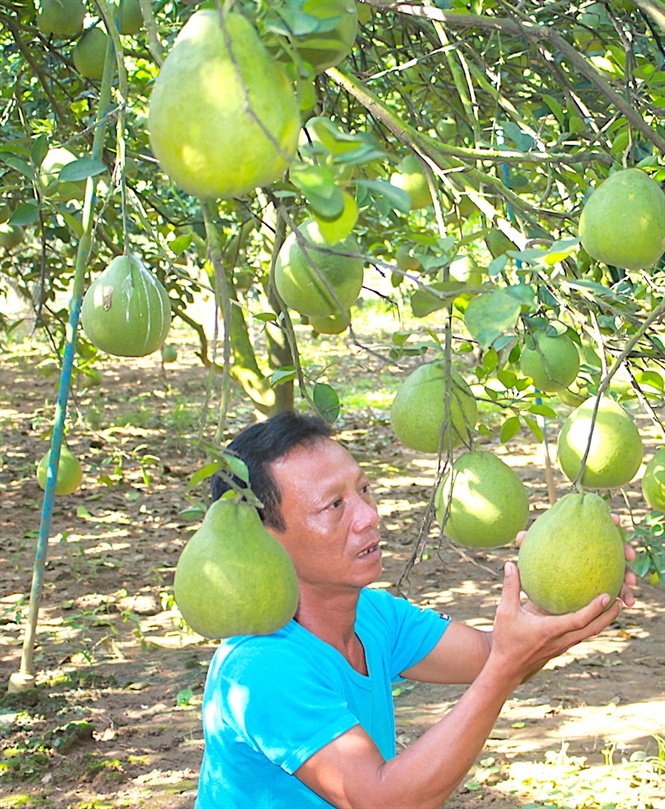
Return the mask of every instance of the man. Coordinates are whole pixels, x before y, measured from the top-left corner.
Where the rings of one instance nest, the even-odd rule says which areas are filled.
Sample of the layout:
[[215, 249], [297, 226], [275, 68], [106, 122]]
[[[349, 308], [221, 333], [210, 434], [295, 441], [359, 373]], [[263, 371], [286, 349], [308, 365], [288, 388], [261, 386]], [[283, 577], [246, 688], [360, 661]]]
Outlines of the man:
[[[517, 565], [506, 564], [503, 591], [492, 632], [480, 631], [382, 591], [366, 589], [381, 573], [379, 518], [366, 475], [350, 453], [334, 440], [325, 421], [287, 411], [242, 431], [228, 447], [247, 464], [251, 487], [262, 503], [264, 525], [291, 555], [299, 580], [300, 598], [295, 618], [274, 635], [234, 637], [220, 644], [209, 670], [203, 705], [205, 747], [196, 809], [302, 809], [333, 806], [342, 809], [437, 809], [461, 782], [484, 745], [504, 703], [517, 686], [570, 647], [602, 631], [617, 618], [623, 602], [602, 595], [577, 613], [560, 616], [542, 615], [521, 600]], [[396, 755], [391, 683], [401, 677], [434, 683], [470, 684], [460, 701], [409, 748]], [[228, 486], [219, 478], [213, 480], [213, 496], [218, 498]], [[626, 603], [634, 603], [628, 588], [621, 593]]]

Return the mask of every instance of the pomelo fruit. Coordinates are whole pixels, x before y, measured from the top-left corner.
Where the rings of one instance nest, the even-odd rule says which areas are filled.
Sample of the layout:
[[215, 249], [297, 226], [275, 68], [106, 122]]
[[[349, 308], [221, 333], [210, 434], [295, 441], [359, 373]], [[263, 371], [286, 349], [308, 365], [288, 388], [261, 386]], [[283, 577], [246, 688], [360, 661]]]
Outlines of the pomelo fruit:
[[562, 403], [569, 407], [573, 408], [577, 407], [587, 400], [590, 396], [588, 385], [584, 382], [578, 379], [565, 388], [557, 392], [558, 397]]
[[9, 250], [15, 248], [23, 242], [25, 235], [23, 227], [16, 225], [12, 225], [5, 223], [0, 225], [0, 246]]
[[646, 466], [641, 485], [643, 497], [651, 509], [665, 513], [665, 447], [661, 447], [655, 453]]
[[78, 41], [72, 52], [74, 66], [81, 75], [93, 81], [100, 81], [103, 76], [106, 53], [110, 40], [105, 31], [96, 26], [87, 30]]
[[63, 147], [56, 147], [49, 149], [39, 169], [39, 180], [43, 195], [57, 202], [65, 202], [75, 199], [82, 200], [84, 196], [85, 181], [74, 182], [60, 181], [59, 176], [61, 170], [67, 165], [79, 159], [76, 154]]
[[221, 498], [210, 506], [201, 525], [187, 543], [178, 560], [174, 582], [175, 601], [184, 619], [192, 629], [204, 637], [214, 639], [247, 634], [263, 635], [277, 631], [294, 616], [298, 602], [298, 581], [291, 559], [279, 542], [265, 529], [255, 508], [234, 498]]
[[523, 375], [533, 379], [533, 385], [538, 389], [545, 392], [557, 392], [569, 387], [577, 377], [580, 365], [579, 351], [574, 341], [567, 335], [549, 336], [542, 332], [537, 332], [533, 338], [529, 337], [520, 357], [520, 369]]
[[37, 27], [44, 36], [52, 35], [60, 39], [68, 39], [76, 36], [82, 31], [86, 11], [84, 2], [80, 0], [42, 0], [40, 9], [37, 16]]
[[171, 311], [168, 293], [156, 277], [147, 270], [139, 258], [133, 255], [123, 255], [112, 260], [108, 266], [90, 285], [84, 297], [81, 310], [81, 324], [86, 337], [99, 349], [116, 356], [137, 357], [148, 355], [161, 347], [170, 329]]
[[241, 14], [229, 13], [221, 17], [217, 9], [200, 9], [193, 14], [178, 35], [156, 79], [149, 103], [148, 129], [152, 149], [163, 170], [187, 193], [204, 198], [228, 198], [244, 195], [279, 178], [283, 174], [295, 155], [300, 125], [297, 99], [285, 72], [268, 54], [251, 23]]
[[513, 542], [518, 532], [526, 528], [529, 512], [529, 500], [527, 490], [516, 472], [493, 453], [485, 450], [474, 450], [462, 454], [455, 461], [451, 470], [443, 478], [437, 491], [435, 503], [437, 518], [446, 536], [463, 546], [471, 548], [494, 548]]
[[633, 168], [620, 170], [612, 174], [595, 189], [583, 207], [579, 223], [579, 233], [582, 245], [589, 255], [602, 262], [622, 268], [636, 270], [653, 266], [665, 252], [665, 195], [659, 185], [640, 169]]
[[287, 236], [278, 254], [275, 264], [274, 280], [277, 291], [286, 305], [307, 317], [327, 317], [341, 313], [339, 307], [321, 277], [330, 285], [343, 309], [348, 309], [356, 300], [362, 287], [364, 272], [363, 259], [339, 255], [335, 251], [358, 254], [360, 249], [352, 235], [332, 247], [324, 238], [316, 222], [310, 218]]
[[413, 450], [431, 453], [438, 452], [445, 416], [445, 398], [448, 390], [450, 422], [443, 431], [442, 450], [458, 447], [469, 440], [470, 432], [475, 426], [478, 414], [477, 403], [463, 377], [456, 371], [452, 371], [450, 386], [443, 362], [433, 362], [420, 365], [401, 383], [392, 402], [390, 416], [393, 431], [400, 442]]
[[314, 316], [309, 318], [309, 324], [318, 334], [327, 334], [331, 335], [343, 333], [348, 328], [349, 314], [347, 311], [346, 316], [340, 313], [334, 315], [319, 317]]
[[[82, 469], [80, 463], [67, 446], [63, 444], [61, 447], [56, 481], [55, 492], [56, 495], [67, 495], [77, 490], [82, 482]], [[50, 457], [50, 449], [41, 459], [37, 465], [36, 474], [39, 486], [44, 490], [46, 489], [47, 476]]]
[[317, 18], [322, 24], [323, 30], [297, 37], [295, 43], [300, 57], [310, 64], [315, 74], [321, 73], [328, 68], [335, 66], [348, 56], [356, 39], [358, 24], [357, 6], [355, 0], [306, 0], [302, 8], [304, 12]]
[[161, 348], [161, 356], [164, 363], [171, 363], [176, 361], [178, 356], [178, 351], [176, 346], [172, 344], [164, 344]]
[[120, 15], [118, 25], [119, 33], [123, 35], [135, 35], [143, 27], [143, 20], [139, 0], [120, 0], [119, 7], [119, 11]]
[[600, 594], [607, 593], [613, 601], [620, 593], [625, 573], [625, 562], [623, 542], [620, 531], [614, 523], [608, 504], [596, 492], [567, 493], [532, 523], [522, 542], [517, 556], [522, 588], [532, 602], [541, 609], [553, 614], [569, 613], [584, 607]]
[[429, 206], [432, 202], [431, 191], [422, 165], [419, 159], [414, 153], [405, 156], [399, 163], [396, 171], [390, 177], [391, 184], [407, 192], [409, 196], [411, 210]]
[[[583, 487], [594, 489], [610, 489], [627, 485], [635, 476], [642, 462], [643, 446], [637, 427], [625, 409], [611, 399], [602, 396], [599, 406], [584, 472], [580, 482]], [[578, 476], [591, 431], [591, 422], [596, 400], [594, 396], [575, 409], [564, 423], [560, 432], [557, 445], [558, 460], [564, 474], [572, 481]]]
[[3, 224], [7, 222], [11, 216], [12, 212], [11, 206], [7, 203], [2, 202], [4, 203], [0, 203], [0, 224]]

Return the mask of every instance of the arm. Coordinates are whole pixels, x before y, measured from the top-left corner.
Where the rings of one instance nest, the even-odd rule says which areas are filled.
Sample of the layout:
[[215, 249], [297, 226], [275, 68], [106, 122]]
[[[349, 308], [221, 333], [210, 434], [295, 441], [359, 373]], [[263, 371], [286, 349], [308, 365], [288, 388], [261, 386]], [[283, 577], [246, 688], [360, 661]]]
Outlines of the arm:
[[[410, 747], [389, 761], [385, 761], [368, 735], [358, 725], [318, 751], [297, 770], [296, 774], [305, 784], [339, 809], [402, 809], [407, 806], [422, 809], [438, 809], [460, 783], [482, 748], [507, 698], [528, 674], [581, 641], [599, 633], [616, 618], [622, 606], [618, 599], [605, 611], [609, 598], [603, 595], [578, 612], [562, 616], [536, 615], [520, 603], [519, 575], [515, 564], [509, 563], [506, 567], [503, 594], [497, 611], [491, 646], [485, 661], [470, 687], [452, 710], [441, 719]], [[472, 655], [477, 664], [482, 656], [475, 634], [468, 636], [478, 648]]]

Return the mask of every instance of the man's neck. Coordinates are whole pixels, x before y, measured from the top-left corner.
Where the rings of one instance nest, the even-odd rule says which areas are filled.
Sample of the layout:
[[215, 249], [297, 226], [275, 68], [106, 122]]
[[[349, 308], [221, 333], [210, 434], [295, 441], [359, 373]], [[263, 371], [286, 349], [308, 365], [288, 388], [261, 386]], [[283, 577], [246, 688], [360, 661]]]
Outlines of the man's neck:
[[299, 605], [295, 617], [299, 624], [341, 653], [353, 667], [362, 674], [367, 674], [363, 647], [355, 632], [356, 611], [359, 594], [359, 590], [348, 590], [336, 593], [315, 591], [301, 584]]

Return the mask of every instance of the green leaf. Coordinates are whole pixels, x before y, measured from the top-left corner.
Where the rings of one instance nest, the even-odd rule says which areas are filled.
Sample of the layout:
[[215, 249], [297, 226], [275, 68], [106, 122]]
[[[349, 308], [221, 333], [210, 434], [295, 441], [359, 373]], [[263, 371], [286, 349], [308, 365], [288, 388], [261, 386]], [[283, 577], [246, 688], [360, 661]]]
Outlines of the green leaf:
[[522, 417], [524, 421], [538, 441], [541, 442], [543, 441], [543, 435], [542, 431], [540, 427], [535, 420], [523, 414]]
[[221, 461], [214, 461], [203, 466], [203, 467], [193, 474], [188, 483], [186, 489], [190, 490], [194, 488], [207, 478], [211, 477], [222, 468], [223, 464]]
[[338, 396], [334, 389], [329, 384], [316, 382], [314, 386], [313, 391], [313, 401], [321, 417], [327, 421], [332, 423], [338, 418], [340, 410], [340, 405]]
[[518, 378], [516, 374], [512, 371], [508, 369], [501, 369], [497, 371], [497, 378], [504, 386], [507, 389], [513, 388], [516, 384]]
[[34, 172], [32, 168], [29, 164], [17, 157], [11, 156], [7, 157], [2, 157], [3, 161], [11, 168], [17, 171], [30, 180], [34, 180], [35, 178]]
[[302, 164], [291, 168], [289, 176], [294, 185], [301, 191], [314, 211], [323, 217], [334, 219], [342, 214], [345, 202], [342, 190], [337, 186], [333, 172], [325, 166], [307, 165]]
[[30, 153], [33, 164], [37, 166], [41, 165], [49, 149], [48, 137], [42, 133], [35, 140]]
[[383, 197], [390, 203], [391, 207], [400, 212], [406, 214], [410, 212], [411, 201], [408, 193], [384, 180], [378, 179], [372, 180], [360, 179], [357, 184], [375, 192], [380, 196]]
[[247, 484], [249, 484], [249, 472], [246, 464], [242, 459], [228, 453], [223, 453], [223, 460], [227, 465], [233, 475]]
[[500, 441], [503, 443], [507, 443], [519, 432], [521, 425], [519, 417], [515, 416], [511, 416], [503, 422], [500, 432]]
[[528, 412], [548, 418], [556, 419], [557, 415], [555, 411], [550, 407], [546, 405], [542, 404], [536, 404], [529, 407]]
[[453, 299], [465, 288], [466, 284], [456, 281], [448, 282], [436, 282], [430, 285], [426, 288], [421, 288], [416, 290], [411, 297], [411, 306], [415, 317], [423, 317], [448, 305], [451, 299]]
[[291, 366], [286, 366], [276, 370], [271, 374], [270, 381], [271, 386], [274, 387], [285, 382], [294, 380], [297, 376], [295, 368]]
[[174, 255], [180, 255], [192, 244], [193, 234], [189, 233], [190, 234], [184, 234], [175, 238], [168, 243], [168, 247]]
[[657, 371], [644, 371], [635, 374], [635, 379], [639, 385], [646, 385], [660, 391], [664, 391], [665, 384], [662, 376]]
[[60, 171], [57, 179], [62, 182], [77, 182], [100, 174], [106, 171], [106, 166], [99, 160], [95, 158], [81, 158], [65, 165]]
[[483, 348], [487, 348], [500, 336], [506, 331], [514, 327], [520, 314], [521, 308], [519, 300], [506, 290], [501, 289], [479, 295], [470, 302], [464, 314], [464, 321], [469, 332], [479, 343]]
[[552, 96], [548, 94], [543, 94], [542, 99], [547, 105], [555, 116], [562, 129], [565, 125], [565, 114], [562, 105]]
[[30, 225], [37, 221], [39, 217], [39, 205], [32, 203], [21, 203], [13, 212], [9, 220], [9, 224], [14, 225]]
[[353, 196], [346, 192], [342, 192], [344, 205], [342, 210], [339, 215], [333, 218], [324, 217], [314, 212], [314, 217], [321, 233], [324, 238], [330, 245], [334, 245], [346, 239], [352, 232], [358, 218], [358, 208], [355, 200]]

